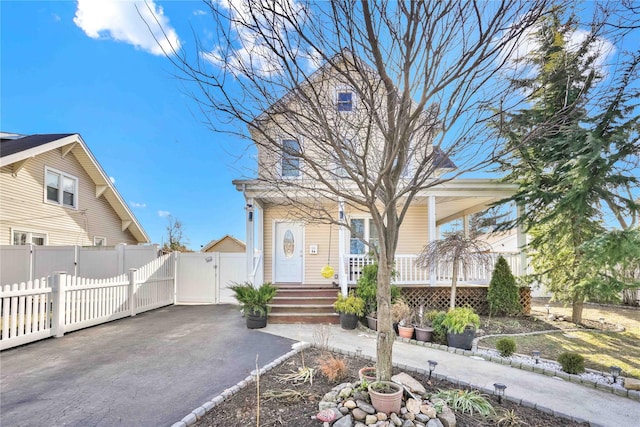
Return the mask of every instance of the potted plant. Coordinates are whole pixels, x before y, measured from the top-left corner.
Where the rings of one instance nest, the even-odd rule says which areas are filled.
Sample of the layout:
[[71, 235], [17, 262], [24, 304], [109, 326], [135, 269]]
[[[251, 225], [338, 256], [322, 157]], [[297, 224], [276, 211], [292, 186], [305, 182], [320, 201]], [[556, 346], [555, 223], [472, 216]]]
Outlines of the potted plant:
[[369, 367], [364, 367], [359, 370], [359, 378], [361, 382], [365, 380], [367, 384], [371, 384], [377, 380], [377, 368], [375, 367], [367, 366]]
[[340, 321], [342, 329], [356, 329], [358, 318], [364, 315], [364, 309], [365, 305], [363, 299], [355, 295], [353, 291], [350, 291], [346, 297], [339, 291], [337, 299], [334, 303], [334, 308], [340, 315]]
[[404, 338], [412, 338], [413, 336], [414, 328], [411, 322], [413, 311], [405, 301], [401, 299], [397, 299], [395, 303], [392, 304], [391, 311], [392, 320], [397, 326], [398, 335]]
[[277, 288], [268, 282], [263, 284], [259, 288], [254, 287], [252, 283], [246, 282], [243, 284], [235, 284], [229, 288], [233, 291], [236, 299], [240, 304], [241, 310], [246, 319], [247, 328], [251, 329], [264, 328], [267, 324], [267, 317], [270, 310], [269, 305], [277, 293]]
[[372, 405], [376, 411], [385, 413], [388, 415], [391, 413], [400, 413], [404, 388], [397, 383], [385, 381], [374, 381], [369, 385], [368, 390]]
[[442, 323], [447, 331], [447, 342], [449, 346], [469, 350], [472, 348], [472, 343], [475, 336], [475, 331], [480, 325], [479, 317], [471, 307], [458, 307], [448, 311]]
[[369, 313], [366, 316], [367, 322], [367, 326], [370, 328], [368, 329], [377, 330], [377, 313], [378, 312], [374, 311]]
[[433, 330], [432, 323], [439, 312], [436, 310], [432, 310], [425, 312], [423, 306], [421, 306], [419, 315], [418, 316], [418, 322], [415, 326], [415, 336], [417, 341], [427, 342], [431, 341], [434, 329]]
[[[361, 275], [357, 282], [357, 286], [355, 291], [357, 296], [363, 299], [365, 303], [365, 313], [367, 321], [367, 325], [370, 329], [377, 330], [377, 281], [378, 263], [365, 265], [362, 269]], [[391, 285], [391, 302], [393, 303], [400, 295], [400, 288], [394, 285]], [[392, 272], [392, 280], [394, 277], [396, 272]]]

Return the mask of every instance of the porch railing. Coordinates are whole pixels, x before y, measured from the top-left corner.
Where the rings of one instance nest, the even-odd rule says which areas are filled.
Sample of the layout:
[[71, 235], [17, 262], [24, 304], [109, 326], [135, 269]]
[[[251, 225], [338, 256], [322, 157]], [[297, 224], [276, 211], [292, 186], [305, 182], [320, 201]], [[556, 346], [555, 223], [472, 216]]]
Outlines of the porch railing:
[[[503, 256], [509, 265], [513, 274], [517, 276], [520, 271], [521, 258], [520, 253], [489, 253], [491, 260], [488, 267], [479, 264], [471, 266], [466, 272], [459, 271], [458, 283], [475, 284], [486, 284], [490, 282], [494, 266], [499, 256]], [[417, 255], [396, 255], [395, 260], [397, 274], [393, 283], [399, 285], [430, 285], [431, 270], [416, 266]], [[345, 260], [345, 270], [347, 274], [348, 285], [356, 284], [361, 275], [363, 267], [373, 263], [373, 259], [366, 255], [346, 255]], [[453, 268], [452, 262], [439, 262], [434, 268], [436, 284], [451, 283]]]

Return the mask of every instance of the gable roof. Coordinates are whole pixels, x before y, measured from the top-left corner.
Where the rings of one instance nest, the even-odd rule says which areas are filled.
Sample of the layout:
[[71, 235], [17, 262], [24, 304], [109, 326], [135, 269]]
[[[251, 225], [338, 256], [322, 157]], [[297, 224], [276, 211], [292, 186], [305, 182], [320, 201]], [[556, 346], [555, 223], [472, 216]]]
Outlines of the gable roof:
[[79, 134], [49, 134], [23, 135], [0, 133], [0, 167], [13, 165], [14, 173], [18, 173], [21, 168], [32, 158], [36, 156], [61, 147], [63, 158], [71, 152], [93, 181], [96, 187], [96, 198], [102, 195], [114, 210], [122, 222], [122, 231], [128, 230], [139, 243], [149, 243], [150, 239], [136, 218], [118, 192], [111, 180], [99, 164]]
[[205, 252], [207, 251], [214, 246], [226, 239], [229, 239], [246, 248], [246, 244], [242, 241], [238, 239], [231, 235], [228, 234], [217, 240], [213, 240], [206, 244], [201, 250], [201, 252]]

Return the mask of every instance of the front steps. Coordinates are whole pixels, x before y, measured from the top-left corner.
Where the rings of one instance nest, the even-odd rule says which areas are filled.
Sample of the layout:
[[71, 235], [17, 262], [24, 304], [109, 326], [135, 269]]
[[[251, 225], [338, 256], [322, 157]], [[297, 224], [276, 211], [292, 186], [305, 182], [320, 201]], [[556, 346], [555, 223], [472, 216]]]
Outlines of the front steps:
[[271, 311], [268, 318], [268, 322], [275, 324], [281, 323], [326, 324], [339, 324], [339, 315], [333, 310], [333, 304], [336, 300], [339, 287], [326, 285], [279, 284], [277, 294], [270, 305]]

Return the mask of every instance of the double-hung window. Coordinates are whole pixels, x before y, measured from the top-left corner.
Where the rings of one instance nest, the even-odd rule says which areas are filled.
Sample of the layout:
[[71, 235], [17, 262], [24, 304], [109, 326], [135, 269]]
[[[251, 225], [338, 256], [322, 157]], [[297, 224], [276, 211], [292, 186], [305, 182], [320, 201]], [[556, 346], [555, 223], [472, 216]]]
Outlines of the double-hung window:
[[47, 236], [43, 233], [31, 232], [30, 231], [12, 230], [12, 245], [25, 245], [29, 244], [38, 245], [45, 245]]
[[78, 204], [78, 179], [75, 177], [54, 169], [46, 168], [45, 173], [46, 186], [45, 187], [45, 200], [48, 202], [71, 208], [77, 208]]
[[[377, 231], [371, 218], [352, 218], [350, 222], [351, 227], [350, 246], [350, 254], [364, 254], [368, 252], [379, 245], [379, 240]], [[364, 242], [368, 242], [368, 245]]]
[[281, 167], [282, 177], [299, 177], [301, 174], [301, 161], [300, 157], [301, 153], [300, 144], [298, 140], [294, 139], [282, 139], [282, 156]]
[[347, 90], [338, 90], [336, 94], [337, 110], [339, 112], [350, 112], [354, 111], [354, 105], [355, 97], [353, 91]]

